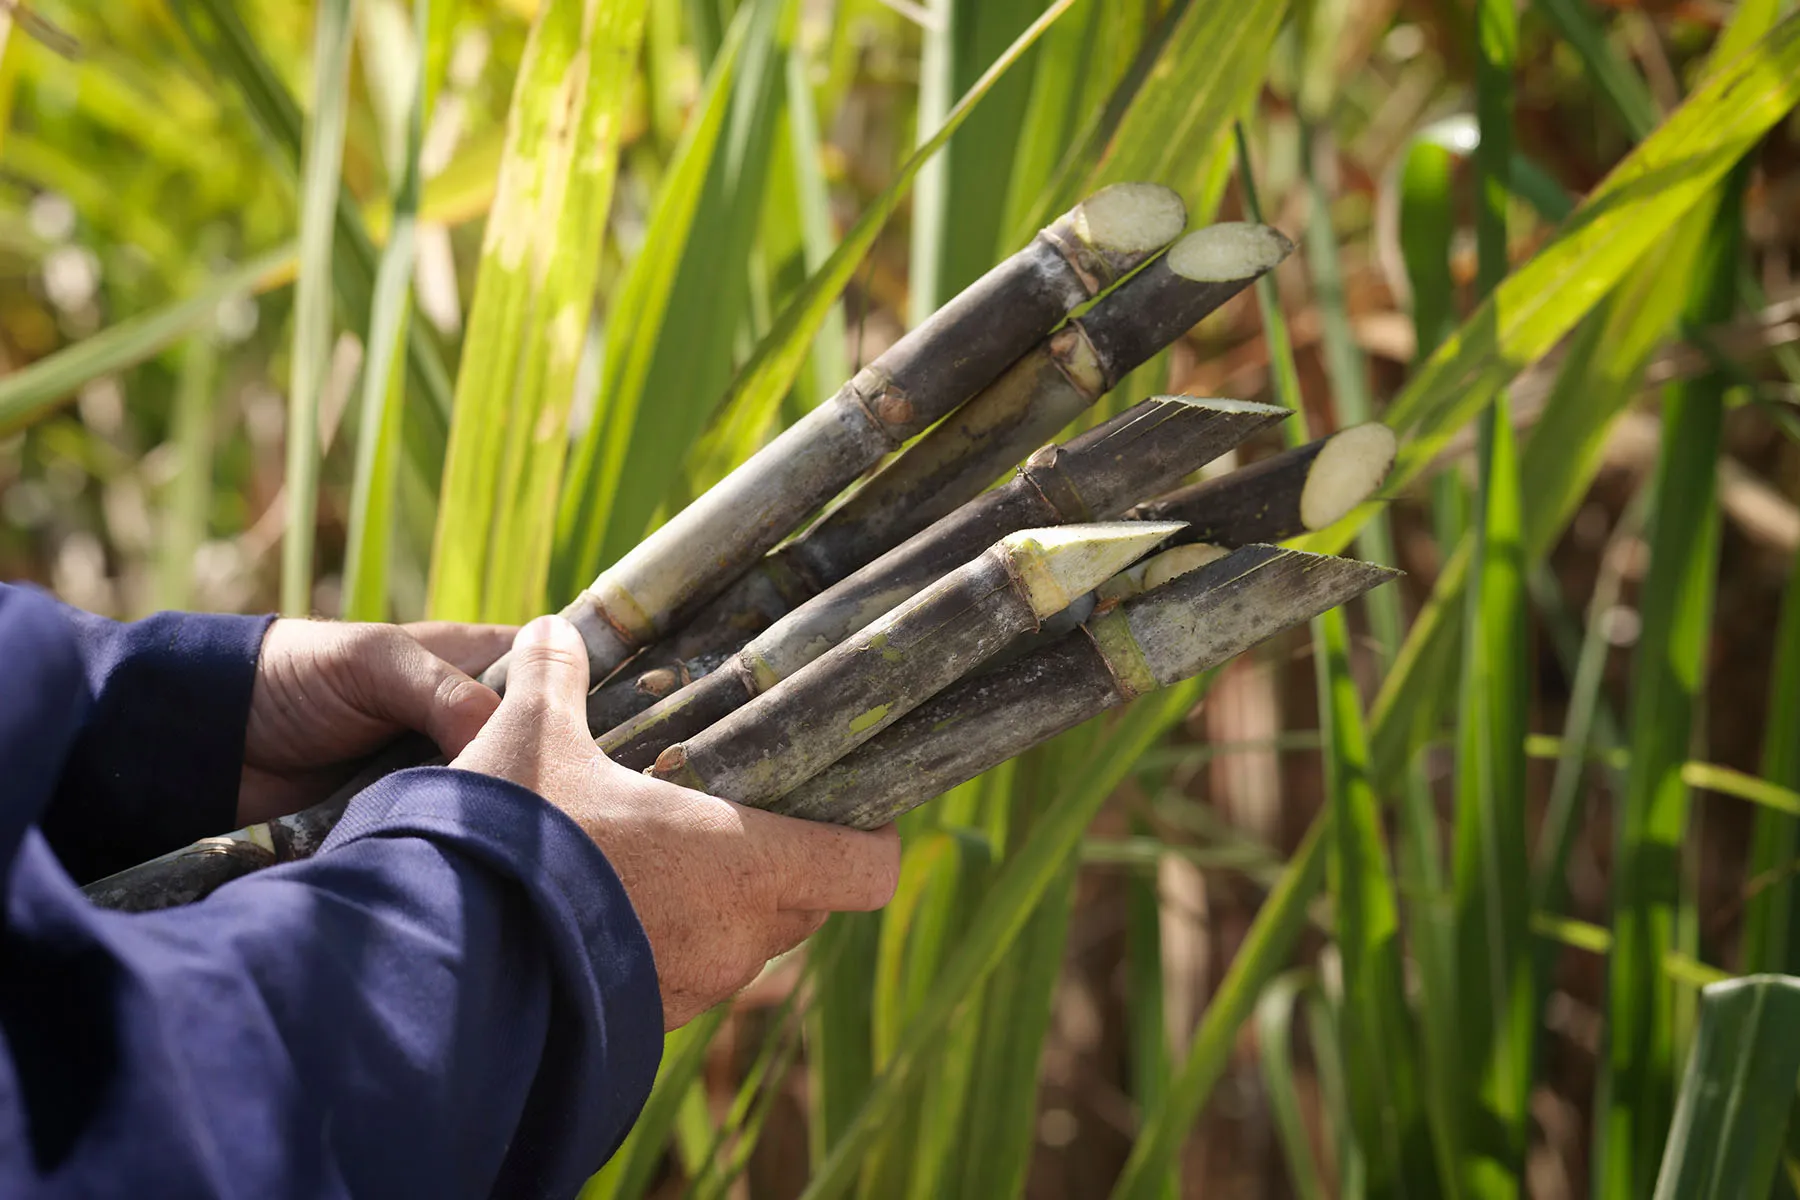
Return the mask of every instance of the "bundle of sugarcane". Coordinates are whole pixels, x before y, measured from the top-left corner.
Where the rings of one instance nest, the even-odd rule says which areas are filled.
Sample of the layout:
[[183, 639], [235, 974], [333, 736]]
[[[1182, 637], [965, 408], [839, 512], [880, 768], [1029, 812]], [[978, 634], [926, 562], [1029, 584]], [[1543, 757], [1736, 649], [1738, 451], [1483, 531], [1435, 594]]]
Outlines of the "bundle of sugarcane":
[[[604, 678], [645, 644], [676, 627], [861, 474], [986, 386], [1083, 303], [1101, 293], [1176, 239], [1185, 223], [1185, 208], [1176, 193], [1157, 184], [1123, 183], [1101, 190], [1041, 231], [1028, 246], [997, 266], [896, 343], [840, 389], [610, 566], [561, 612], [583, 634], [594, 679]], [[508, 659], [504, 656], [483, 674], [483, 681], [503, 689]]]
[[[977, 645], [985, 635], [993, 649], [1024, 626], [1015, 614], [1043, 610], [1040, 595], [1065, 608], [1085, 575], [1112, 553], [1137, 551], [1159, 539], [1168, 527], [1151, 523], [1132, 539], [1133, 522], [1013, 534], [976, 562], [954, 573], [693, 740], [664, 751], [650, 772], [658, 777], [788, 815], [872, 828], [1111, 707], [1198, 673], [1397, 574], [1389, 568], [1262, 545], [1244, 547], [1106, 608], [1072, 633], [990, 675], [974, 671], [988, 655], [972, 653], [961, 663], [952, 647]], [[991, 578], [1001, 562], [1019, 565], [1050, 583], [1021, 572], [1009, 586]]]
[[[1106, 704], [1129, 698], [1154, 678], [1168, 683], [1384, 578], [1361, 565], [1280, 552], [1292, 566], [1195, 593], [1196, 564], [1250, 541], [1279, 539], [1315, 527], [1368, 496], [1393, 458], [1385, 429], [1352, 430], [1200, 486], [1162, 494], [1287, 411], [1242, 401], [1157, 397], [1069, 441], [1038, 448], [1001, 487], [982, 488], [1192, 324], [1280, 261], [1292, 246], [1264, 226], [1220, 225], [1189, 235], [1132, 275], [1180, 232], [1180, 203], [1162, 188], [1123, 184], [1092, 196], [865, 369], [843, 389], [601, 575], [565, 613], [584, 634], [597, 688], [590, 710], [602, 748], [619, 760], [741, 801], [861, 822], [917, 803], [918, 791], [863, 797], [853, 811], [820, 793], [906, 740], [918, 714], [1041, 668], [1046, 656], [1078, 657], [1070, 645], [1102, 647], [1084, 666], [1112, 671], [1106, 650], [1127, 645], [1114, 626], [1163, 630], [1177, 611], [1204, 625], [1217, 604], [1251, 605], [1258, 615], [1173, 650], [1152, 636], [1141, 671], [1119, 677]], [[386, 772], [423, 759], [418, 740], [390, 749], [324, 805], [194, 846], [90, 886], [97, 903], [134, 910], [187, 902], [250, 870], [314, 852], [356, 792]], [[781, 548], [770, 551], [887, 452], [937, 420], [931, 432]], [[959, 763], [1041, 739], [1049, 725], [1035, 716], [1004, 737], [991, 730], [980, 752], [931, 750]], [[1068, 311], [1129, 275], [1089, 312], [1066, 322]], [[605, 705], [624, 693], [626, 721], [610, 729]], [[504, 658], [482, 677], [504, 686]]]
[[1293, 247], [1279, 232], [1264, 226], [1227, 223], [1189, 233], [1158, 259], [1099, 301], [1092, 310], [1052, 334], [804, 533], [768, 556], [700, 611], [678, 633], [642, 651], [590, 697], [589, 724], [596, 734], [604, 733], [712, 669], [761, 631], [819, 593], [962, 506], [1105, 394], [1121, 379], [1285, 258]]
[[598, 739], [603, 751], [634, 770], [646, 767], [667, 747], [708, 728], [1007, 533], [1020, 529], [1110, 518], [1144, 496], [1170, 486], [1254, 433], [1289, 415], [1286, 409], [1241, 401], [1165, 397], [1148, 400], [1063, 445], [1051, 445], [1031, 455], [1008, 483], [980, 496], [777, 621], [727, 661]]
[[872, 829], [1105, 710], [1218, 665], [1281, 630], [1307, 620], [1399, 574], [1387, 567], [1252, 543], [1101, 611], [1068, 635], [991, 673], [972, 675], [919, 706], [878, 735], [805, 779], [782, 780], [779, 796], [758, 806], [794, 816]]

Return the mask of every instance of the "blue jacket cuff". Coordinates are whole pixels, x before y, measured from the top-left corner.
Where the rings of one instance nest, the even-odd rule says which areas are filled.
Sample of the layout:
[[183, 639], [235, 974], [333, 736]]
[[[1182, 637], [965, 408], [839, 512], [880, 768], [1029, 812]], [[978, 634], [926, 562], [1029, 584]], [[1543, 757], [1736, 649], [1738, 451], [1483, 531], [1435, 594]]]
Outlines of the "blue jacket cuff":
[[650, 943], [617, 874], [595, 843], [568, 817], [533, 791], [494, 777], [447, 767], [420, 767], [390, 775], [357, 795], [319, 853], [363, 838], [418, 835], [453, 847], [521, 885], [540, 917], [559, 975], [578, 1017], [574, 1046], [548, 1048], [544, 1070], [555, 1064], [580, 1076], [575, 1086], [603, 1090], [607, 1109], [626, 1106], [635, 1114], [649, 1094], [661, 1058], [663, 1038], [662, 1005]]
[[126, 625], [67, 609], [92, 702], [42, 826], [72, 876], [79, 880], [96, 878], [234, 826], [248, 716], [262, 640], [273, 618], [163, 613]]

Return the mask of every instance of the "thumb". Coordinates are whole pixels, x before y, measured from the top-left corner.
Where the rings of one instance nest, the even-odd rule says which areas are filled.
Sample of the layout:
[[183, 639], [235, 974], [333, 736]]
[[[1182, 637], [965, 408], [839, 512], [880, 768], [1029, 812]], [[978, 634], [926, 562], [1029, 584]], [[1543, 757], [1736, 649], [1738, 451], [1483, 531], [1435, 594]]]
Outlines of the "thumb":
[[501, 703], [502, 713], [520, 707], [574, 719], [585, 730], [589, 668], [587, 648], [576, 628], [562, 616], [552, 615], [535, 618], [521, 629], [512, 644], [506, 693]]

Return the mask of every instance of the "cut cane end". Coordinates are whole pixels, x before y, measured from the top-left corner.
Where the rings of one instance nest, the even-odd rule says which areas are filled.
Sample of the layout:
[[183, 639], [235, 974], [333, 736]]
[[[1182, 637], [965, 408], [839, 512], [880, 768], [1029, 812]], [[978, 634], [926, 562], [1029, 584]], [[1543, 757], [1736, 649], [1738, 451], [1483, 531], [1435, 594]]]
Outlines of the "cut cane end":
[[1074, 600], [1096, 588], [1186, 525], [1181, 522], [1100, 522], [1018, 531], [1001, 540], [1001, 551], [1024, 584], [1028, 600], [1039, 617], [1050, 616], [1068, 607]]
[[1229, 282], [1254, 278], [1272, 269], [1293, 252], [1294, 244], [1276, 229], [1253, 223], [1227, 222], [1206, 227], [1185, 236], [1171, 248], [1167, 257], [1170, 269], [1180, 276], [1196, 282]]
[[1177, 238], [1186, 224], [1186, 207], [1176, 191], [1154, 183], [1129, 182], [1110, 185], [1081, 201], [1072, 214], [1076, 235], [1095, 250], [1109, 258], [1141, 259]]
[[1394, 433], [1382, 423], [1369, 423], [1345, 429], [1327, 440], [1308, 472], [1300, 501], [1301, 521], [1307, 530], [1321, 529], [1337, 521], [1373, 494], [1385, 479], [1395, 459], [1397, 443]]

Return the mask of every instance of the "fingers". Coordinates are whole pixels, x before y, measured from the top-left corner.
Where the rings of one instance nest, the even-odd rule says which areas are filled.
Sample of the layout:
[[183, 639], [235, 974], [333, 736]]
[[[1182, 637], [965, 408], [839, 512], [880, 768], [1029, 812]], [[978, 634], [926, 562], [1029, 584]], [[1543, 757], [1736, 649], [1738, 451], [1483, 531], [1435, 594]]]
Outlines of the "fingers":
[[537, 618], [519, 630], [514, 641], [503, 711], [519, 708], [574, 718], [585, 731], [589, 665], [586, 647], [575, 627], [563, 617], [551, 615]]
[[371, 714], [427, 735], [449, 756], [457, 755], [478, 732], [500, 704], [498, 695], [412, 638], [397, 631], [383, 631], [364, 642], [353, 652], [352, 669], [361, 678], [361, 691]]
[[516, 626], [433, 621], [404, 624], [402, 630], [433, 654], [472, 676], [477, 675], [509, 648], [517, 632]]
[[844, 911], [869, 911], [880, 908], [892, 898], [898, 879], [901, 847], [897, 830], [891, 824], [875, 831], [863, 831], [756, 811], [746, 815], [746, 827], [761, 841], [776, 872], [776, 902], [781, 909], [815, 912]]

